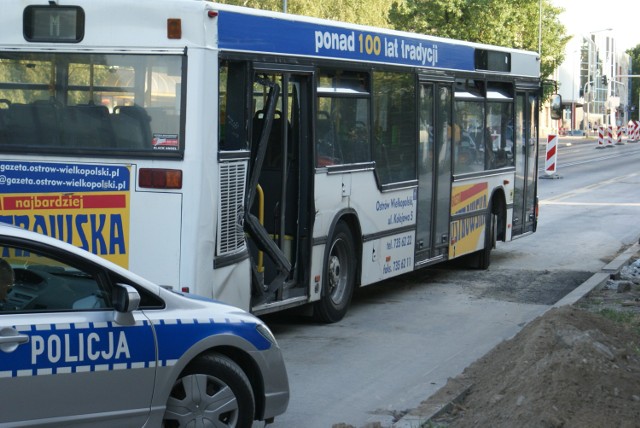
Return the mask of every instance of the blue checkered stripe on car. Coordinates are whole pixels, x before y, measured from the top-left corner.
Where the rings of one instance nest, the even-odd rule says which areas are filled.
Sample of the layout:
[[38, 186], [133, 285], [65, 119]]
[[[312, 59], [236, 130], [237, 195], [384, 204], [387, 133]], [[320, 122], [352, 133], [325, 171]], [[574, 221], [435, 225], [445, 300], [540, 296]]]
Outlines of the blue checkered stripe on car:
[[93, 322], [58, 324], [17, 325], [13, 328], [21, 335], [26, 335], [30, 338], [27, 343], [21, 344], [11, 351], [0, 352], [0, 378], [108, 371], [155, 367], [156, 363], [155, 347], [152, 328], [147, 320], [128, 326], [122, 326], [112, 322]]
[[266, 350], [271, 346], [270, 342], [259, 333], [256, 328], [256, 323], [250, 322], [234, 321], [227, 318], [219, 319], [207, 318], [203, 319], [193, 318], [184, 318], [175, 320], [165, 320], [153, 321], [158, 340], [159, 366], [171, 366], [194, 344], [210, 336], [220, 335], [237, 336], [247, 341], [257, 350]]
[[234, 321], [227, 319], [197, 318], [166, 319], [154, 320], [152, 325], [147, 321], [139, 321], [133, 326], [124, 326], [111, 322], [96, 322], [57, 324], [46, 324], [13, 326], [19, 334], [29, 336], [29, 341], [8, 352], [0, 352], [0, 378], [62, 374], [151, 368], [156, 366], [156, 351], [153, 331], [155, 330], [158, 345], [157, 366], [172, 367], [188, 349], [198, 342], [210, 336], [223, 335], [240, 337], [250, 344], [257, 350], [267, 350], [272, 344], [257, 331], [255, 323]]

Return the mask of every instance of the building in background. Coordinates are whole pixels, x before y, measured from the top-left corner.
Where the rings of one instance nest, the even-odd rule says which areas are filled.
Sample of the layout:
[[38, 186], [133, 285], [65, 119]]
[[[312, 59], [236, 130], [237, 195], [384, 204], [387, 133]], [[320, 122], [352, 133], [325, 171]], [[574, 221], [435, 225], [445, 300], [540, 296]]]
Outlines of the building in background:
[[[629, 120], [631, 105], [631, 80], [627, 76], [631, 74], [631, 57], [618, 47], [610, 29], [575, 35], [566, 47], [565, 60], [557, 69], [558, 92], [562, 95], [564, 110], [563, 120], [550, 122], [547, 129], [542, 128], [542, 134], [556, 132], [567, 135], [594, 135], [597, 131], [597, 127], [611, 125], [615, 127], [626, 126]], [[541, 126], [546, 126], [542, 121]]]

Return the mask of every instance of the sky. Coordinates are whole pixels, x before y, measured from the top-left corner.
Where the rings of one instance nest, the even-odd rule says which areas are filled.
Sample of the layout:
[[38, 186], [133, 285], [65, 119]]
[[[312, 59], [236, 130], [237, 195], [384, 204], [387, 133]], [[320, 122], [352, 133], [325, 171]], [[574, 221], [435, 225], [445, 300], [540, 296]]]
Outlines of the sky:
[[615, 38], [618, 50], [626, 50], [634, 47], [640, 43], [640, 5], [634, 0], [551, 0], [551, 3], [566, 10], [559, 17], [560, 21], [566, 26], [568, 35], [581, 35], [596, 31], [612, 28], [611, 35]]

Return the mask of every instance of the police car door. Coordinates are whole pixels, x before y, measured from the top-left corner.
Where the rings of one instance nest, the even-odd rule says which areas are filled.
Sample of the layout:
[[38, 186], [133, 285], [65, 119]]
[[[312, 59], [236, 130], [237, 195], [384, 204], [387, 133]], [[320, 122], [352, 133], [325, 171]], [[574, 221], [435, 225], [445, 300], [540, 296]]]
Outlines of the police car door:
[[155, 343], [151, 327], [140, 311], [133, 311], [133, 325], [120, 325], [114, 321], [115, 312], [112, 308], [111, 293], [115, 277], [100, 266], [54, 248], [12, 238], [0, 238], [0, 258], [7, 262], [13, 270], [13, 282], [0, 307], [0, 401], [2, 405], [0, 423], [24, 421], [40, 424], [52, 422], [63, 425], [70, 421], [87, 426], [142, 426], [148, 416], [155, 375], [156, 359]]

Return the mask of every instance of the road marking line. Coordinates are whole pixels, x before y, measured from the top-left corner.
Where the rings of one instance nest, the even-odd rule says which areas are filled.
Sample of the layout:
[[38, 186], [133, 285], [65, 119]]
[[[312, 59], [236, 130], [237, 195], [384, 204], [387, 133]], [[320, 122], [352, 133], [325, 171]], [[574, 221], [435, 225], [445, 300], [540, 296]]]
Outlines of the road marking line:
[[[617, 177], [597, 183], [596, 183], [580, 188], [555, 196], [549, 198], [540, 202], [540, 204], [548, 204], [554, 201], [558, 201], [569, 198], [595, 190], [608, 185], [618, 184], [623, 181], [633, 178], [639, 174], [636, 173], [631, 173], [624, 176]], [[603, 203], [604, 206], [608, 204]]]
[[545, 201], [540, 201], [539, 204], [542, 205], [556, 205], [579, 206], [607, 206], [628, 207], [640, 207], [640, 203], [622, 203], [600, 202], [564, 202], [547, 200]]

